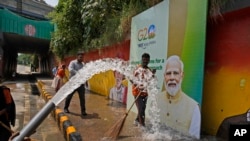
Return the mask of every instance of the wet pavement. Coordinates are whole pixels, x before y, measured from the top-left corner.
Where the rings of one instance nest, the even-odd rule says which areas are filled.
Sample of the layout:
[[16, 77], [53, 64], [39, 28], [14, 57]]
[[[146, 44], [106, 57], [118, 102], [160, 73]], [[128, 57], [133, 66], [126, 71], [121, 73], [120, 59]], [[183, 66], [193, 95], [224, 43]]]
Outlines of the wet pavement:
[[[119, 120], [123, 118], [126, 112], [126, 106], [118, 102], [113, 101], [106, 99], [106, 97], [92, 92], [86, 89], [86, 111], [89, 115], [82, 117], [81, 115], [78, 94], [75, 94], [72, 99], [69, 109], [70, 113], [66, 114], [66, 115], [76, 130], [76, 132], [80, 134], [83, 141], [109, 141], [104, 138], [104, 134]], [[20, 78], [15, 80], [2, 82], [0, 85], [5, 85], [9, 87], [16, 104], [17, 117], [16, 120], [16, 126], [11, 128], [13, 129], [11, 130], [18, 131], [22, 130], [25, 125], [33, 118], [46, 103], [44, 99], [40, 96], [41, 90], [37, 87], [39, 87], [37, 81], [43, 82], [43, 89], [47, 92], [52, 96], [56, 94], [53, 88], [51, 87], [52, 79], [51, 77], [45, 77], [40, 75], [36, 75], [36, 78], [25, 75]], [[45, 120], [40, 124], [33, 135], [31, 135], [31, 139], [38, 141], [70, 141], [64, 138], [65, 133], [60, 129], [57, 122], [53, 116], [50, 113]], [[120, 134], [116, 140], [119, 141], [164, 141], [177, 140], [173, 138], [155, 139], [154, 137], [150, 137], [146, 139], [141, 135], [145, 135], [142, 128], [133, 125], [133, 122], [136, 116], [134, 112], [129, 112], [125, 119], [125, 121]], [[203, 136], [201, 140], [206, 141], [215, 141], [219, 140], [211, 136]], [[64, 100], [56, 106], [63, 111], [64, 104]], [[166, 137], [169, 134], [173, 134], [170, 136], [181, 136], [177, 133], [166, 132]], [[146, 122], [146, 127], [149, 128], [151, 127], [147, 124], [150, 122]], [[182, 138], [178, 140], [191, 140], [180, 137]]]
[[[113, 101], [109, 100], [104, 96], [96, 94], [86, 89], [86, 111], [89, 115], [82, 117], [80, 114], [80, 108], [79, 103], [78, 94], [75, 94], [72, 99], [69, 109], [71, 113], [66, 114], [69, 118], [73, 125], [76, 129], [76, 132], [79, 132], [81, 136], [83, 141], [95, 141], [108, 140], [103, 138], [105, 132], [111, 128], [115, 123], [117, 121], [123, 117], [126, 111], [126, 106], [118, 102]], [[0, 85], [5, 85], [9, 87], [15, 101], [17, 110], [16, 126], [11, 129], [15, 131], [20, 131], [41, 108], [46, 104], [45, 100], [41, 97], [39, 92], [36, 86], [38, 84], [35, 81], [25, 75], [23, 78], [9, 81], [5, 81]], [[41, 141], [62, 141], [66, 140], [63, 133], [60, 130], [54, 118], [50, 114], [40, 125], [36, 130], [36, 132], [30, 137], [34, 140]], [[137, 127], [133, 125], [133, 121], [135, 118], [135, 113], [130, 112], [126, 118], [121, 132], [117, 140], [122, 141], [137, 141], [141, 140], [141, 128]], [[51, 88], [52, 78], [50, 77], [41, 77], [37, 76], [37, 81], [42, 81], [44, 85], [44, 89], [53, 96], [56, 94], [53, 88]], [[57, 106], [63, 110], [64, 100]]]
[[[16, 123], [15, 127], [12, 127], [12, 130], [16, 132], [16, 131], [20, 131], [30, 120], [40, 109], [44, 106], [45, 102], [39, 95], [39, 92], [35, 89], [34, 88], [35, 83], [31, 83], [28, 79], [19, 79], [21, 80], [6, 81], [2, 82], [1, 85], [5, 85], [11, 89], [11, 93], [15, 102], [16, 106]], [[54, 119], [50, 116], [48, 116], [36, 130], [36, 131], [31, 137], [32, 140], [41, 141], [54, 141], [56, 140], [61, 141], [65, 140]]]
[[[86, 104], [86, 111], [88, 115], [83, 117], [79, 114], [81, 114], [80, 110], [78, 94], [74, 94], [69, 109], [70, 113], [66, 114], [76, 129], [81, 135], [84, 141], [98, 141], [105, 140], [104, 133], [112, 127], [119, 119], [123, 118], [126, 111], [126, 106], [118, 102], [113, 101], [106, 99], [106, 97], [92, 92], [86, 89], [86, 96], [85, 94]], [[126, 118], [121, 132], [117, 140], [122, 141], [142, 141], [141, 134], [141, 128], [134, 126], [133, 122], [135, 118], [135, 113], [130, 112]], [[55, 91], [50, 87], [52, 81], [51, 79], [47, 79], [37, 78], [44, 83], [44, 89], [52, 95], [55, 95]], [[57, 106], [63, 110], [64, 104], [64, 100]]]
[[[86, 111], [89, 115], [82, 117], [80, 114], [80, 110], [78, 94], [75, 94], [72, 99], [69, 109], [71, 113], [65, 114], [69, 119], [76, 130], [81, 136], [83, 141], [108, 141], [104, 137], [104, 133], [110, 129], [117, 121], [123, 117], [126, 111], [126, 106], [118, 102], [113, 101], [106, 99], [106, 97], [92, 92], [86, 89]], [[28, 75], [24, 75], [15, 80], [5, 81], [0, 84], [8, 86], [11, 90], [11, 92], [16, 104], [17, 115], [16, 122], [16, 126], [11, 128], [13, 129], [11, 130], [18, 131], [22, 130], [25, 125], [31, 120], [46, 103], [44, 99], [40, 95], [41, 90], [38, 89], [38, 85], [37, 81], [41, 81], [43, 84], [43, 89], [47, 91], [52, 97], [56, 94], [54, 90], [51, 86], [52, 81], [52, 77], [39, 75], [34, 75], [37, 76], [32, 78], [30, 74]], [[40, 124], [36, 131], [31, 137], [33, 140], [40, 141], [65, 141], [68, 140], [64, 138], [64, 133], [59, 129], [58, 124], [50, 113], [45, 120]], [[152, 137], [151, 140], [143, 138], [142, 135], [144, 133], [142, 128], [137, 127], [132, 124], [136, 116], [134, 112], [130, 112], [125, 119], [124, 126], [123, 124], [122, 130], [119, 136], [116, 140], [119, 141], [156, 141]], [[205, 136], [200, 140], [209, 141], [217, 141], [217, 139], [212, 136]], [[64, 100], [56, 106], [63, 111]], [[174, 140], [176, 139], [157, 139], [157, 141], [163, 141]], [[147, 124], [146, 122], [146, 127], [150, 128]], [[174, 133], [173, 136], [177, 135], [179, 134]]]

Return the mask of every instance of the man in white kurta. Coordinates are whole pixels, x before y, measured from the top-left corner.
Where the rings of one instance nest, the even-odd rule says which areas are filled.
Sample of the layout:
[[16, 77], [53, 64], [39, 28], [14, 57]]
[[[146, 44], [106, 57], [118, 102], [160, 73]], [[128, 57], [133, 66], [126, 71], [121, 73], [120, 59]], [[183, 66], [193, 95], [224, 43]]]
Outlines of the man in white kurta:
[[160, 109], [160, 118], [161, 122], [172, 128], [185, 134], [194, 137], [198, 139], [200, 138], [200, 129], [201, 119], [200, 108], [197, 102], [190, 97], [182, 91], [181, 86], [182, 80], [184, 75], [183, 70], [184, 65], [178, 56], [173, 56], [169, 57], [166, 63], [166, 69], [164, 73], [165, 87], [167, 89], [157, 96], [158, 107], [159, 105]]

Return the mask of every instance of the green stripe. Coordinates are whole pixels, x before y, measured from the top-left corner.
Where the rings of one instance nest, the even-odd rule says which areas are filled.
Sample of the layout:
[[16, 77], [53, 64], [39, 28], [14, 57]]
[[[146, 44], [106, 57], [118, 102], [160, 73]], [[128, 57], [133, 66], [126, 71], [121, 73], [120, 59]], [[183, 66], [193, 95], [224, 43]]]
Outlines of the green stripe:
[[38, 21], [25, 18], [18, 15], [6, 9], [0, 9], [0, 31], [4, 32], [15, 33], [21, 35], [28, 36], [25, 32], [25, 26], [28, 25], [32, 25], [35, 29], [35, 33], [33, 37], [51, 40], [51, 33], [54, 32], [54, 25], [49, 21]]
[[182, 55], [182, 59], [184, 63], [184, 78], [182, 87], [183, 91], [193, 98], [198, 102], [201, 104], [202, 100], [203, 81], [204, 69], [205, 44], [206, 26], [207, 4], [207, 0], [188, 0], [188, 5], [187, 24], [184, 43]]

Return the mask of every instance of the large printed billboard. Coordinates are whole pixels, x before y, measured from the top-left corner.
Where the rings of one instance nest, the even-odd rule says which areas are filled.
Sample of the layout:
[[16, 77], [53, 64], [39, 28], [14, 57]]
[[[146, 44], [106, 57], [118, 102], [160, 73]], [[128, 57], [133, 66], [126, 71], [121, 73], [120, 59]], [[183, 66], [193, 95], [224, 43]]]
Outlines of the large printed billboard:
[[[158, 86], [159, 92], [157, 95], [157, 103], [159, 110], [160, 108], [159, 116], [161, 123], [173, 128], [185, 134], [196, 138], [200, 138], [201, 115], [200, 108], [202, 104], [203, 77], [204, 67], [205, 39], [207, 7], [207, 1], [195, 0], [164, 0], [164, 1], [153, 7], [132, 18], [130, 51], [130, 58], [131, 64], [141, 64], [141, 55], [144, 53], [150, 53], [150, 60], [149, 67], [156, 70], [156, 74], [158, 81]], [[131, 93], [131, 85], [128, 85], [128, 107], [135, 100]], [[148, 103], [147, 101], [146, 117], [148, 116], [150, 104], [151, 102], [149, 93]], [[136, 106], [131, 110], [137, 113]]]

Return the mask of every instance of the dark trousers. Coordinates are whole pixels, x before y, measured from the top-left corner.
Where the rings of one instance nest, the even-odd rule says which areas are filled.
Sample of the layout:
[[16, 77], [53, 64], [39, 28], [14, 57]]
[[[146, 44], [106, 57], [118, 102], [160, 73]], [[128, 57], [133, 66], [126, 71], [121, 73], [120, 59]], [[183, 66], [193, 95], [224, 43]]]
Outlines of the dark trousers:
[[66, 97], [64, 109], [68, 109], [69, 106], [73, 95], [74, 95], [75, 92], [77, 92], [79, 96], [80, 104], [81, 108], [81, 112], [82, 114], [86, 112], [85, 103], [85, 87], [83, 83], [81, 86], [76, 89], [70, 94]]
[[[11, 135], [10, 131], [9, 131], [4, 127], [1, 125], [0, 126], [0, 141], [8, 141]], [[6, 120], [1, 120], [1, 122], [10, 128], [10, 125], [8, 121]]]
[[147, 99], [147, 95], [146, 97], [144, 96], [139, 96], [137, 100], [136, 99], [136, 104], [138, 111], [138, 112], [137, 116], [135, 120], [139, 122], [141, 124], [139, 125], [145, 126], [145, 114]]

